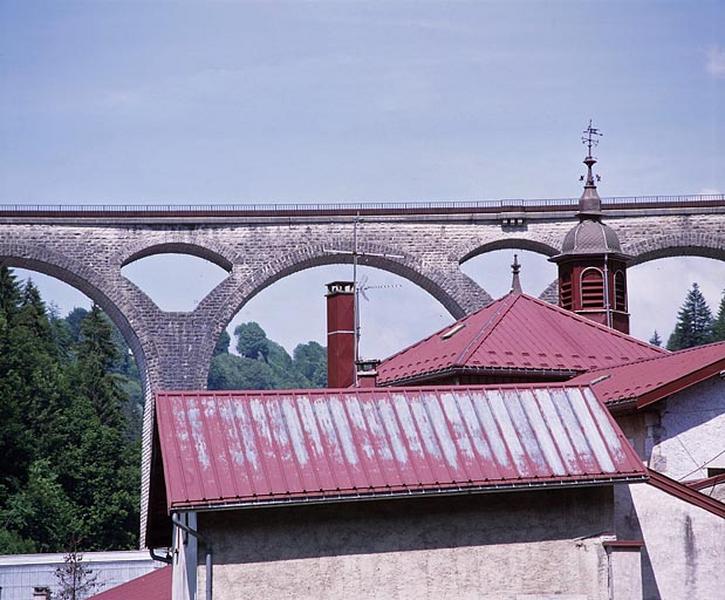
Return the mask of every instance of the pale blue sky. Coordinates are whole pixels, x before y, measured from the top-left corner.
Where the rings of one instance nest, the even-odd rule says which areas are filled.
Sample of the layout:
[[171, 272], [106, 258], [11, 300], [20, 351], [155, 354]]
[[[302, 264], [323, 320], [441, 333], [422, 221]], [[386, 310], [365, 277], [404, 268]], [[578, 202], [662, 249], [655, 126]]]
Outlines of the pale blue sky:
[[[583, 153], [578, 134], [590, 116], [606, 132], [599, 149], [602, 196], [725, 191], [725, 2], [311, 2], [45, 2], [0, 0], [0, 203], [205, 203], [394, 201], [577, 196]], [[693, 279], [708, 289], [713, 308], [725, 283], [724, 264], [699, 258], [643, 264], [632, 271], [634, 332], [647, 337], [653, 327], [664, 329]], [[247, 306], [252, 315], [287, 345], [320, 335], [316, 307], [327, 272], [317, 270], [282, 281]], [[390, 342], [369, 349], [374, 355], [444, 324], [447, 318], [437, 303], [406, 283], [371, 300], [370, 321], [384, 321], [405, 295], [422, 317], [369, 326], [369, 337]], [[464, 266], [490, 290], [507, 288], [510, 252]], [[272, 295], [310, 298], [308, 325], [287, 322]], [[636, 289], [665, 269], [667, 282], [683, 281], [682, 288], [655, 302]], [[173, 292], [174, 297], [198, 298], [200, 287]], [[151, 263], [140, 271], [153, 279], [160, 269]], [[639, 293], [646, 305], [638, 318], [634, 307]], [[67, 304], [58, 285], [47, 292]], [[393, 275], [380, 274], [375, 283], [394, 281]]]

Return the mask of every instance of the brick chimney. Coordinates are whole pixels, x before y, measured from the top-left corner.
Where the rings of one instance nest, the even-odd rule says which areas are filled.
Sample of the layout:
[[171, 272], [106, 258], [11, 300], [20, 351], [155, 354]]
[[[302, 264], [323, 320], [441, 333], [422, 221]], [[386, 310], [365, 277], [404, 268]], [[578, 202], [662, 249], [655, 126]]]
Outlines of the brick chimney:
[[51, 596], [49, 587], [39, 587], [35, 586], [33, 592], [33, 597], [32, 595], [33, 600], [50, 600]]
[[378, 375], [377, 368], [381, 361], [374, 359], [369, 360], [357, 360], [357, 387], [362, 388], [366, 388], [377, 387], [377, 377]]
[[327, 284], [327, 350], [328, 372], [327, 385], [331, 388], [344, 388], [352, 386], [355, 382], [355, 342], [354, 283], [346, 281], [335, 281]]

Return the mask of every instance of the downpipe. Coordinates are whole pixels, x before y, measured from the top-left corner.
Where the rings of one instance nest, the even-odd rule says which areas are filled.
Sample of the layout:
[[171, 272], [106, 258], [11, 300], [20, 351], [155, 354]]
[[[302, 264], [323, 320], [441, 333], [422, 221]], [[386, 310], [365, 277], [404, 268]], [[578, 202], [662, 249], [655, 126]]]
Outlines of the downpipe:
[[212, 600], [212, 596], [213, 588], [212, 584], [213, 570], [213, 551], [211, 543], [206, 540], [199, 532], [193, 529], [179, 520], [176, 516], [172, 516], [172, 522], [182, 530], [193, 536], [199, 541], [204, 544], [205, 550], [205, 600]]

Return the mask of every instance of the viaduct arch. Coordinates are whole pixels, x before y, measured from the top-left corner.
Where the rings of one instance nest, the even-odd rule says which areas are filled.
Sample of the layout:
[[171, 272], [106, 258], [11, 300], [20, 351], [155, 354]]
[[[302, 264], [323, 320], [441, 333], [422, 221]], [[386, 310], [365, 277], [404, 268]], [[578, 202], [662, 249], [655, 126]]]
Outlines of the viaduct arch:
[[[147, 498], [148, 467], [153, 429], [153, 391], [161, 389], [204, 389], [213, 348], [221, 331], [244, 304], [263, 289], [286, 275], [314, 266], [351, 261], [351, 256], [329, 254], [331, 248], [350, 250], [353, 244], [353, 222], [358, 220], [359, 251], [403, 257], [362, 256], [360, 262], [401, 275], [431, 293], [457, 318], [490, 302], [490, 295], [460, 270], [460, 263], [486, 251], [502, 248], [522, 248], [549, 255], [558, 252], [563, 238], [575, 221], [576, 200], [445, 204], [288, 207], [52, 207], [0, 206], [0, 263], [47, 273], [79, 289], [102, 307], [128, 340], [143, 376], [145, 396], [142, 516]], [[725, 195], [687, 197], [604, 199], [605, 220], [618, 234], [624, 251], [633, 256], [635, 264], [667, 256], [696, 255], [725, 260]], [[165, 312], [120, 272], [123, 266], [146, 256], [170, 252], [196, 255], [224, 268], [230, 274], [203, 298], [194, 310], [187, 312]]]

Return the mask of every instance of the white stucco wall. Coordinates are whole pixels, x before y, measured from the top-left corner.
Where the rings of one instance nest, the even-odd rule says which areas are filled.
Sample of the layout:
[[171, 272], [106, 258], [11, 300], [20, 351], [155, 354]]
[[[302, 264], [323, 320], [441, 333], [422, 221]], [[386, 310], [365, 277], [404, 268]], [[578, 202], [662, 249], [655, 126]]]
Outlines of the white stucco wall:
[[[725, 467], [725, 380], [717, 376], [691, 387], [655, 405], [659, 414], [659, 423], [648, 428], [647, 437], [651, 438], [645, 445], [645, 449], [651, 448], [648, 463], [650, 467], [676, 480], [684, 478], [688, 480], [707, 477], [707, 467]], [[718, 453], [722, 453], [719, 457], [712, 460]], [[705, 468], [697, 468], [707, 463]]]
[[618, 496], [619, 530], [622, 535], [639, 536], [644, 540], [646, 553], [643, 557], [643, 600], [661, 600], [708, 599], [722, 598], [725, 587], [725, 519], [656, 488], [648, 483], [628, 485], [634, 513], [627, 512], [626, 504], [630, 499]]
[[[566, 600], [603, 600], [609, 598], [609, 567], [607, 553], [603, 546], [603, 534], [613, 531], [613, 507], [611, 487], [392, 501], [199, 514], [201, 533], [214, 541], [214, 600], [239, 600], [244, 598], [305, 599], [362, 598], [409, 599], [479, 598], [491, 600], [549, 599]], [[201, 563], [198, 572], [198, 598], [203, 598], [205, 574]]]

